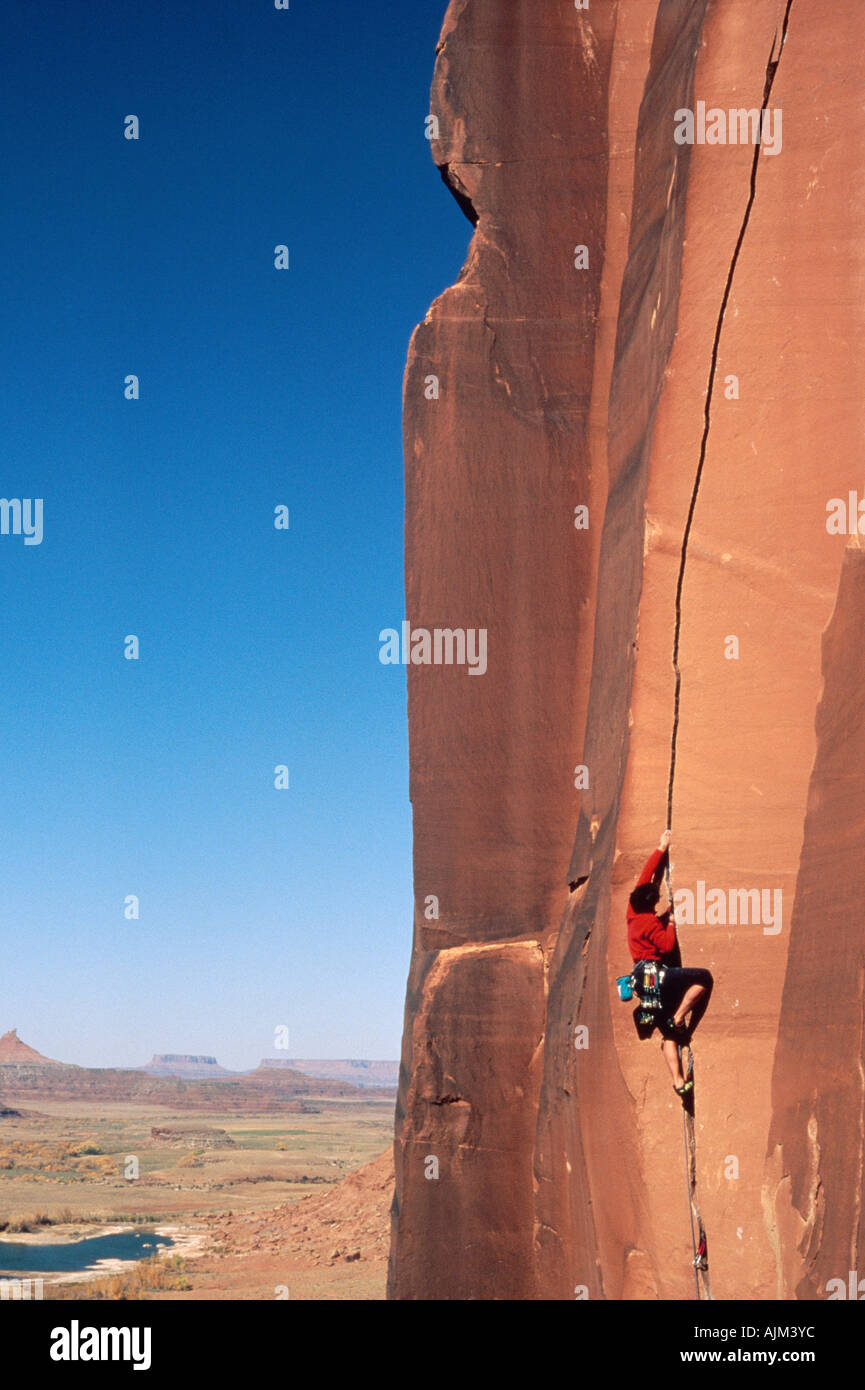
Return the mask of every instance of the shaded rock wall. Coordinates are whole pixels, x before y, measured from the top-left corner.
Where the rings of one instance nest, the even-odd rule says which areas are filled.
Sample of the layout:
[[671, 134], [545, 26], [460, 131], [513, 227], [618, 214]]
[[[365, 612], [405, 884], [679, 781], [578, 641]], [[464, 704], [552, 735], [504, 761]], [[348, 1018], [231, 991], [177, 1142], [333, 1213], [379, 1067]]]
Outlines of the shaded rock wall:
[[772, 1088], [773, 1112], [764, 1196], [767, 1222], [778, 1255], [778, 1297], [825, 1298], [831, 1281], [840, 1279], [849, 1291], [849, 1273], [856, 1272], [856, 1290], [862, 1289], [863, 1146], [865, 1142], [865, 1074], [864, 1050], [865, 953], [862, 906], [865, 877], [865, 551], [855, 546], [846, 550], [836, 606], [823, 643], [824, 689], [816, 720], [817, 754], [810, 785], [804, 839], [791, 924], [791, 940], [781, 1010]]
[[[453, 0], [445, 20], [430, 105], [441, 126], [432, 154], [476, 226], [466, 266], [412, 337], [405, 382], [407, 616], [413, 627], [486, 628], [489, 669], [408, 666], [416, 909], [398, 1108], [391, 1297], [531, 1297], [684, 1298], [694, 1293], [679, 1114], [656, 1046], [639, 1043], [611, 984], [629, 965], [623, 927], [626, 892], [672, 808], [675, 887], [783, 903], [779, 922], [686, 921], [680, 931], [686, 963], [710, 966], [719, 988], [698, 1038], [697, 1176], [717, 1298], [810, 1296], [856, 1252], [862, 1148], [861, 971], [843, 996], [837, 1042], [797, 1070], [798, 1006], [817, 965], [809, 940], [811, 877], [830, 860], [838, 884], [829, 940], [852, 965], [859, 943], [849, 915], [858, 862], [855, 844], [842, 871], [830, 855], [842, 798], [800, 855], [821, 687], [820, 642], [834, 605], [844, 541], [826, 532], [826, 501], [858, 485], [862, 411], [863, 110], [849, 78], [865, 15], [847, 0], [822, 13], [791, 0], [594, 0], [585, 13], [553, 0]], [[700, 100], [720, 108], [781, 108], [784, 144], [774, 157], [745, 144], [681, 146], [673, 138], [675, 112]], [[856, 665], [827, 640], [823, 721], [834, 731], [811, 780], [811, 802], [839, 747], [857, 750]], [[823, 1180], [833, 1185], [833, 1221], [813, 1216], [815, 1148], [807, 1126], [818, 1126]], [[845, 633], [861, 622], [860, 592], [848, 577], [837, 605]], [[589, 531], [573, 528], [574, 506], [589, 506]], [[834, 1097], [815, 1110], [814, 1088], [829, 1083]], [[574, 246], [588, 246], [588, 268], [574, 269]], [[574, 766], [586, 764], [590, 785], [575, 789]], [[770, 1077], [781, 1017], [773, 1102]]]

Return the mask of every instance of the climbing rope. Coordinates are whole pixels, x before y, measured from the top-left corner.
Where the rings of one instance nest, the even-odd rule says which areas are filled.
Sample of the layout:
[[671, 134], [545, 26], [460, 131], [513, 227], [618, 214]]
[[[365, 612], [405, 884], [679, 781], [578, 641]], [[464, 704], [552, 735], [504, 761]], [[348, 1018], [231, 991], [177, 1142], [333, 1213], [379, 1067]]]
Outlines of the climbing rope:
[[[682, 1114], [686, 1185], [696, 1300], [701, 1302], [700, 1271], [707, 1275], [706, 1240], [701, 1216], [697, 1216], [700, 1229], [699, 1247], [695, 1228], [696, 1174], [695, 1138], [693, 1131], [695, 1090], [691, 1091], [690, 1098], [682, 1098]], [[687, 1075], [683, 1063], [683, 1046], [678, 1046], [678, 1057], [683, 1076], [693, 1079], [694, 1067], [693, 1045], [689, 1041], [688, 1048], [690, 1059]], [[675, 923], [673, 908], [673, 889], [670, 859], [668, 855], [665, 877], [671, 912]], [[712, 1300], [706, 1277], [706, 1298]], [[689, 1137], [688, 1126], [689, 1115], [692, 1123], [692, 1132]]]
[[[691, 1181], [691, 1172], [690, 1153], [687, 1130], [686, 1115], [686, 1110], [684, 1102], [682, 1108], [683, 1132], [683, 1138], [685, 1157], [685, 1165], [687, 1196], [690, 1226], [695, 1287], [695, 1298], [700, 1302], [700, 1290], [698, 1270], [698, 1264], [697, 1241], [695, 1231]], [[678, 1052], [680, 1067], [682, 1063], [682, 1047], [679, 1045]]]

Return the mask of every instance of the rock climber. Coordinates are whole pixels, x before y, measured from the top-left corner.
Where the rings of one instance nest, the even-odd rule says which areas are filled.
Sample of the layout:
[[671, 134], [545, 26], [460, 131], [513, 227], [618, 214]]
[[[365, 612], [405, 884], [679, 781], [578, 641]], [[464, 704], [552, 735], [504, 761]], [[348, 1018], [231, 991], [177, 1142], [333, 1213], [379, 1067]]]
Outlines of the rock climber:
[[668, 865], [671, 831], [665, 829], [658, 847], [649, 858], [629, 899], [627, 914], [628, 944], [634, 964], [633, 976], [637, 995], [642, 998], [644, 994], [644, 974], [654, 963], [658, 968], [657, 975], [661, 1006], [657, 1025], [663, 1037], [662, 1050], [673, 1079], [674, 1089], [684, 1100], [693, 1089], [693, 1081], [683, 1075], [679, 1048], [689, 1042], [708, 1006], [714, 982], [710, 971], [698, 968], [683, 968], [671, 902], [662, 913], [658, 911], [661, 895], [660, 886]]

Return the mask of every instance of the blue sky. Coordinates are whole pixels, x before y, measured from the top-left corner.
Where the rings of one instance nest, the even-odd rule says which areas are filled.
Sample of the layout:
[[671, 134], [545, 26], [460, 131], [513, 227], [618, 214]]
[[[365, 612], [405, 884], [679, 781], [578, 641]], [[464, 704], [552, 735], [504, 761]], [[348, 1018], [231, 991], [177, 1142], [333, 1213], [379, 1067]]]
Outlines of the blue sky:
[[[0, 266], [7, 368], [2, 381], [3, 449], [0, 497], [45, 499], [42, 544], [0, 534], [0, 720], [3, 732], [0, 1022], [49, 1055], [86, 1065], [142, 1065], [154, 1051], [213, 1053], [228, 1067], [251, 1067], [264, 1055], [397, 1057], [413, 917], [404, 668], [378, 662], [378, 631], [403, 619], [400, 389], [408, 337], [432, 299], [458, 275], [472, 230], [434, 171], [424, 133], [431, 71], [446, 0], [294, 1], [285, 13], [266, 0], [174, 0], [41, 6], [9, 0], [3, 10], [0, 102], [4, 171]], [[273, 529], [275, 505], [290, 507], [290, 530]], [[126, 634], [140, 637], [140, 660], [123, 659]], [[124, 377], [139, 375], [140, 400], [124, 400]], [[274, 246], [289, 245], [290, 270], [274, 269]], [[290, 789], [274, 790], [275, 765], [290, 767]], [[289, 1053], [274, 1050], [274, 1028], [289, 1027]], [[124, 919], [126, 895], [139, 895], [140, 920]], [[126, 115], [140, 117], [140, 139], [123, 138]]]

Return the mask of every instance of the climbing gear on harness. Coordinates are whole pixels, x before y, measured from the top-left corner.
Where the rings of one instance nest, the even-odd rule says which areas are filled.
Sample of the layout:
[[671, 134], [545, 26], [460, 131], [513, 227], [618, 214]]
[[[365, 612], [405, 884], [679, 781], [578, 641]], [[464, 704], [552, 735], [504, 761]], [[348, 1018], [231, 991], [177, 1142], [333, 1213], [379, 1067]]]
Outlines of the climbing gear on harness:
[[[641, 1041], [650, 1038], [655, 1029], [661, 1022], [661, 988], [667, 969], [659, 962], [638, 960], [630, 977], [621, 977], [617, 982], [620, 998], [630, 998], [634, 993], [640, 1002], [633, 1014], [636, 1030]], [[629, 985], [633, 994], [626, 996], [622, 992], [622, 984], [625, 980]]]
[[633, 975], [634, 988], [643, 1009], [654, 1013], [662, 1008], [661, 991], [667, 968], [658, 962], [650, 961], [640, 961], [635, 965]]
[[657, 1015], [653, 1011], [644, 1009], [638, 1005], [633, 1012], [633, 1017], [636, 1030], [641, 1041], [651, 1038], [657, 1023]]
[[626, 1002], [633, 998], [634, 982], [633, 975], [617, 977], [616, 983], [619, 1000]]

